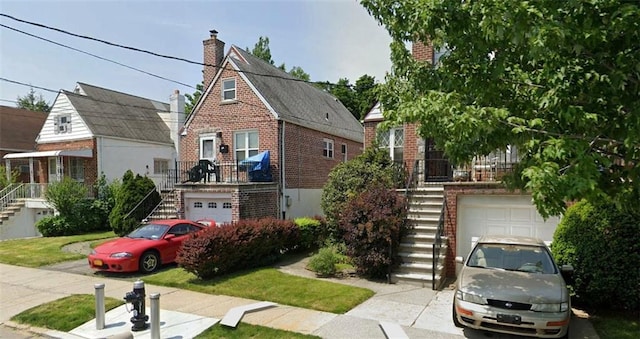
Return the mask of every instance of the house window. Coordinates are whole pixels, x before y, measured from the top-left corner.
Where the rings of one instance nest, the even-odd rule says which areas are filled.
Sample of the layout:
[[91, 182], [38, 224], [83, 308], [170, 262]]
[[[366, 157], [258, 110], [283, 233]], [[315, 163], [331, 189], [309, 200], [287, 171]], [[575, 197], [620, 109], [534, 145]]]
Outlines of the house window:
[[348, 160], [347, 155], [347, 146], [346, 144], [342, 144], [341, 147], [341, 151], [343, 159], [343, 162], [346, 162]]
[[258, 131], [244, 131], [242, 132], [235, 132], [235, 139], [234, 148], [236, 160], [240, 161], [259, 153], [259, 137]]
[[205, 134], [200, 136], [200, 159], [214, 160], [216, 155], [215, 149], [216, 139], [215, 134]]
[[232, 204], [229, 202], [224, 202], [223, 205], [223, 209], [230, 209], [232, 208]]
[[164, 174], [168, 173], [169, 167], [169, 160], [165, 159], [154, 159], [154, 174]]
[[194, 208], [203, 208], [203, 203], [201, 202], [194, 202]]
[[236, 84], [235, 79], [226, 79], [222, 81], [222, 100], [224, 101], [228, 101], [235, 100], [236, 98]]
[[69, 176], [74, 180], [80, 182], [84, 182], [84, 159], [80, 158], [75, 158], [75, 157], [69, 159]]
[[217, 208], [217, 203], [215, 202], [208, 202], [208, 208], [213, 208], [213, 209]]
[[329, 139], [323, 139], [323, 155], [324, 157], [332, 159], [334, 156], [334, 144], [333, 140]]
[[378, 130], [377, 134], [378, 142], [380, 147], [389, 151], [389, 154], [392, 160], [396, 162], [403, 162], [404, 140], [404, 128], [393, 128], [388, 130]]
[[48, 174], [49, 182], [55, 182], [59, 181], [58, 164], [58, 159], [54, 157], [48, 159]]
[[71, 115], [67, 114], [66, 115], [62, 115], [54, 116], [54, 132], [55, 134], [66, 133], [70, 133], [71, 131]]

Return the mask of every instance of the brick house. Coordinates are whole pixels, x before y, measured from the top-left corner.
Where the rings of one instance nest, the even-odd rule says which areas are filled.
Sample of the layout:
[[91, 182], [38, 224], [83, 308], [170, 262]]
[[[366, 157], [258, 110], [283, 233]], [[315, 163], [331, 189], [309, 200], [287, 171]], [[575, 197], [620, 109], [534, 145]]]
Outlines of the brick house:
[[[543, 219], [538, 213], [528, 192], [509, 192], [500, 181], [501, 175], [509, 171], [518, 160], [517, 150], [510, 147], [477, 157], [469, 164], [462, 166], [450, 163], [442, 151], [438, 150], [433, 142], [418, 135], [417, 124], [406, 124], [385, 130], [377, 128], [384, 119], [379, 103], [364, 118], [365, 146], [369, 146], [377, 139], [380, 147], [386, 148], [394, 161], [403, 162], [414, 180], [415, 186], [409, 189], [410, 207], [409, 218], [414, 227], [412, 233], [404, 240], [401, 248], [403, 264], [392, 278], [425, 285], [430, 284], [437, 285], [441, 277], [456, 275], [455, 256], [465, 256], [470, 252], [473, 240], [485, 234], [503, 234], [535, 236], [549, 242], [560, 219], [556, 218]], [[412, 54], [418, 60], [435, 63], [443, 53], [436, 52], [429, 44], [413, 43]], [[432, 253], [434, 243], [441, 253]]]
[[[187, 119], [180, 135], [180, 160], [178, 177], [182, 177], [203, 161], [213, 166], [206, 178], [179, 179], [176, 188], [177, 207], [184, 217], [191, 219], [212, 218], [220, 222], [229, 222], [247, 218], [270, 216], [280, 218], [321, 215], [320, 201], [322, 189], [332, 168], [342, 162], [353, 158], [362, 152], [363, 127], [336, 98], [308, 83], [296, 78], [236, 46], [231, 46], [225, 55], [224, 41], [218, 40], [216, 31], [211, 31], [210, 38], [204, 41], [204, 92]], [[246, 176], [241, 163], [248, 158], [268, 151], [271, 180], [257, 182]]]
[[[128, 169], [137, 174], [145, 175], [161, 186], [166, 175], [175, 166], [178, 150], [178, 131], [184, 120], [184, 98], [176, 91], [170, 98], [171, 103], [164, 103], [83, 83], [78, 83], [73, 91], [61, 90], [58, 94], [46, 119], [39, 128], [37, 136], [32, 139], [36, 149], [30, 152], [10, 153], [3, 156], [9, 171], [13, 164], [28, 162], [29, 178], [26, 185], [31, 185], [32, 198], [42, 199], [41, 195], [47, 183], [60, 181], [65, 176], [91, 187], [103, 173], [108, 181], [121, 178]], [[43, 214], [45, 206], [41, 204], [31, 209], [29, 205], [5, 223], [13, 223], [33, 225], [38, 217]]]

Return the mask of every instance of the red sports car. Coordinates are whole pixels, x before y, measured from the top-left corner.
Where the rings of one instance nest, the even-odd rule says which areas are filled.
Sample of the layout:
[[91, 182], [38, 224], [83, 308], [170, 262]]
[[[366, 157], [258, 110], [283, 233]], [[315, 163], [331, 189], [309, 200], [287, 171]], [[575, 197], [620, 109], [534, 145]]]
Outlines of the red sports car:
[[191, 234], [207, 227], [189, 220], [170, 219], [153, 221], [138, 228], [126, 236], [101, 244], [94, 249], [88, 257], [90, 267], [99, 271], [122, 272], [132, 272], [139, 271], [143, 273], [153, 272], [163, 264], [174, 262], [183, 243]]

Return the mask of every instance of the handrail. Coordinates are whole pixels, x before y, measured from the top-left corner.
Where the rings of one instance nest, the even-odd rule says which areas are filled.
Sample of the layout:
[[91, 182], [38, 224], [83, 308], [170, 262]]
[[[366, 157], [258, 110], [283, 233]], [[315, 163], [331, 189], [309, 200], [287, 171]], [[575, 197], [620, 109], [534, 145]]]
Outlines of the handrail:
[[152, 193], [156, 191], [156, 187], [155, 187], [147, 193], [144, 198], [140, 200], [137, 205], [128, 212], [123, 219], [127, 219], [132, 213], [136, 211], [136, 210], [142, 203], [146, 201], [146, 200]]
[[442, 206], [437, 228], [435, 236], [435, 240], [432, 246], [433, 253], [432, 260], [432, 290], [436, 290], [436, 281], [435, 277], [437, 268], [439, 263], [440, 250], [442, 245], [442, 236], [444, 232], [444, 224], [445, 210], [447, 210], [446, 205], [446, 196], [443, 202], [443, 206]]
[[43, 196], [44, 191], [43, 187], [47, 184], [31, 183], [19, 183], [12, 185], [10, 189], [6, 188], [2, 190], [2, 196], [0, 196], [0, 211], [4, 211], [8, 205], [20, 199], [31, 198], [39, 198]]
[[[145, 220], [149, 220], [152, 215], [163, 206], [166, 199], [166, 196], [163, 196], [161, 200], [154, 208], [145, 218]], [[175, 189], [173, 189], [167, 193], [172, 195], [175, 193]]]
[[0, 191], [0, 198], [4, 197], [7, 193], [8, 192], [12, 189], [12, 187], [19, 185], [18, 183], [9, 183], [8, 185], [1, 190]]

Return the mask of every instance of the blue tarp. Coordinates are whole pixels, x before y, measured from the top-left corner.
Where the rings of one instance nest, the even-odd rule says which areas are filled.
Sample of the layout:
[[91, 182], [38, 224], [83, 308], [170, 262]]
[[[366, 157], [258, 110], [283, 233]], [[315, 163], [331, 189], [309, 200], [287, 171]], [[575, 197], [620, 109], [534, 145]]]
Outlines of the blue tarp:
[[272, 177], [270, 169], [270, 151], [265, 151], [263, 152], [242, 160], [239, 164], [247, 169], [250, 181], [255, 182], [272, 182]]

